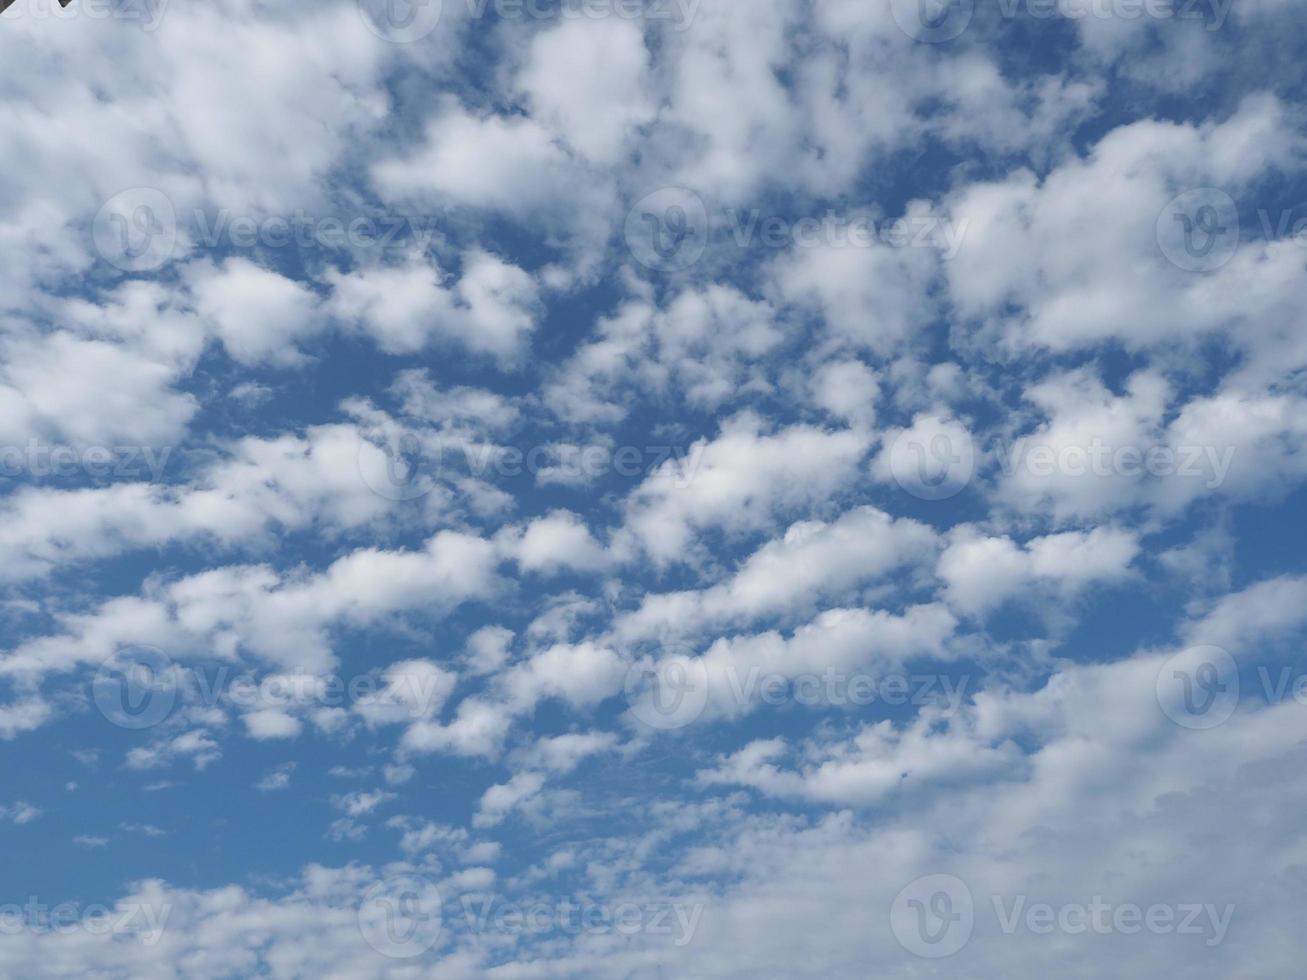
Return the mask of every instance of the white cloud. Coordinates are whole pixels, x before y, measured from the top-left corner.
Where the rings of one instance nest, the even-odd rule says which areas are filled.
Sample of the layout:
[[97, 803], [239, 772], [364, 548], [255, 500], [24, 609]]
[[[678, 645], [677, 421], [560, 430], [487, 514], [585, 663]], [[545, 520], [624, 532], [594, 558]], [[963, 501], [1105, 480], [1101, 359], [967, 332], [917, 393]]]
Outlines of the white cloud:
[[950, 533], [950, 543], [939, 559], [938, 574], [946, 584], [945, 595], [951, 606], [969, 614], [983, 615], [1009, 600], [1020, 599], [1039, 601], [1051, 594], [1061, 600], [1069, 600], [1096, 584], [1119, 583], [1130, 576], [1132, 564], [1141, 551], [1137, 535], [1120, 529], [1101, 527], [1088, 532], [1068, 532], [1035, 538], [1020, 546], [1007, 537], [989, 537], [966, 525]]
[[620, 617], [614, 627], [624, 639], [690, 633], [715, 625], [745, 622], [773, 616], [782, 616], [833, 596], [840, 597], [854, 587], [875, 581], [903, 567], [925, 564], [936, 549], [935, 533], [924, 525], [908, 519], [895, 520], [876, 508], [864, 507], [849, 511], [833, 522], [807, 521], [794, 524], [782, 536], [764, 545], [743, 561], [731, 578], [706, 590], [645, 595], [638, 610]]
[[634, 129], [653, 118], [653, 107], [644, 90], [649, 58], [639, 26], [609, 17], [597, 20], [572, 20], [536, 35], [532, 42], [529, 59], [517, 81], [529, 98], [535, 118], [560, 134], [574, 148], [593, 161], [615, 163]]
[[868, 434], [855, 430], [830, 431], [798, 424], [769, 434], [758, 418], [746, 415], [724, 422], [717, 439], [698, 441], [690, 450], [682, 473], [667, 464], [628, 496], [626, 530], [658, 563], [693, 561], [697, 533], [715, 527], [732, 533], [767, 528], [780, 513], [822, 501], [852, 480], [871, 440]]
[[413, 255], [403, 265], [367, 267], [348, 274], [329, 272], [326, 279], [333, 286], [329, 309], [337, 317], [369, 334], [388, 353], [413, 353], [438, 340], [457, 343], [475, 352], [488, 354], [511, 366], [520, 362], [537, 323], [538, 288], [532, 278], [522, 270], [483, 250], [473, 250], [464, 255], [460, 279], [447, 285], [442, 270]]

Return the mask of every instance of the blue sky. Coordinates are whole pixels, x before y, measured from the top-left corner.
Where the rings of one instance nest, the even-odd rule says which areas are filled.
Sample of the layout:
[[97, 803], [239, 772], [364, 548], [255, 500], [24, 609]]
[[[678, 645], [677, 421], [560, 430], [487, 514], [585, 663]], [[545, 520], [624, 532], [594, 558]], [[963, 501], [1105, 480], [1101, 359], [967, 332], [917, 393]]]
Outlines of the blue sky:
[[1292, 0], [884, 0], [473, 2], [53, 2], [18, 0], [0, 19], [0, 276], [0, 755], [8, 777], [0, 797], [0, 977], [174, 978], [1156, 976], [1285, 978], [1301, 959], [1303, 739], [1307, 738], [1307, 577], [1302, 560], [1307, 464], [1305, 33]]

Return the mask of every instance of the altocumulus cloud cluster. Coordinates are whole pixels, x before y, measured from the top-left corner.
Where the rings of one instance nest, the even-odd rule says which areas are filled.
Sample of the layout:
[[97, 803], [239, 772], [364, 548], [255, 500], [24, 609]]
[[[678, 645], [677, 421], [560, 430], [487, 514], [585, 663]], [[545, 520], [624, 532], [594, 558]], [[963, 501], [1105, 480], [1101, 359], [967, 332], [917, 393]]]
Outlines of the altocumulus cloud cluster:
[[1307, 115], [1307, 29], [1293, 0], [676, 0], [211, 0], [13, 0], [0, 17], [0, 618], [0, 826], [6, 841], [0, 910], [0, 976], [146, 978], [1155, 976], [1285, 978], [1301, 972], [1307, 691], [1307, 489]]

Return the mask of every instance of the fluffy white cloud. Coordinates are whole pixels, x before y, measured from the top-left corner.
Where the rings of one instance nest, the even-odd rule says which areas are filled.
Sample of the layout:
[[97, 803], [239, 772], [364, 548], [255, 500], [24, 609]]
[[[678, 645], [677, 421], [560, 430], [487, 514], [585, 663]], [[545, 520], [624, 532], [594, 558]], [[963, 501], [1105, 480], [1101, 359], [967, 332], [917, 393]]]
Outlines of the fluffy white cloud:
[[696, 442], [683, 465], [665, 464], [628, 496], [625, 531], [659, 563], [693, 561], [695, 533], [714, 528], [736, 533], [765, 528], [782, 512], [824, 500], [852, 480], [871, 439], [866, 432], [853, 429], [830, 431], [798, 424], [769, 434], [756, 416], [742, 415], [724, 423], [716, 440]]
[[404, 265], [364, 268], [347, 275], [331, 271], [327, 277], [333, 288], [330, 304], [331, 313], [374, 337], [381, 349], [393, 353], [414, 353], [436, 340], [452, 341], [476, 352], [489, 354], [510, 365], [519, 362], [535, 326], [538, 291], [533, 279], [522, 270], [486, 252], [477, 249], [464, 255], [462, 273], [457, 283], [447, 286], [440, 269], [412, 256]]
[[532, 42], [529, 59], [518, 79], [533, 109], [533, 115], [563, 137], [567, 143], [587, 157], [600, 163], [616, 162], [633, 130], [653, 118], [653, 107], [644, 87], [650, 60], [640, 28], [631, 22], [611, 18], [569, 21], [537, 35]]
[[937, 573], [946, 584], [945, 597], [955, 609], [980, 616], [1013, 599], [1046, 599], [1050, 593], [1062, 600], [1070, 599], [1094, 585], [1119, 582], [1131, 575], [1130, 566], [1141, 550], [1136, 534], [1115, 528], [1096, 528], [1089, 532], [1068, 532], [1035, 538], [1020, 546], [1007, 537], [988, 537], [969, 526], [951, 532], [949, 545], [940, 557]]
[[936, 551], [936, 534], [923, 524], [907, 519], [896, 520], [875, 508], [865, 507], [850, 511], [833, 522], [799, 522], [789, 527], [784, 535], [755, 550], [729, 579], [706, 590], [646, 595], [638, 609], [620, 618], [614, 628], [625, 639], [687, 634], [709, 627], [783, 615], [825, 599], [845, 595], [851, 588], [875, 581], [901, 568], [925, 563]]

